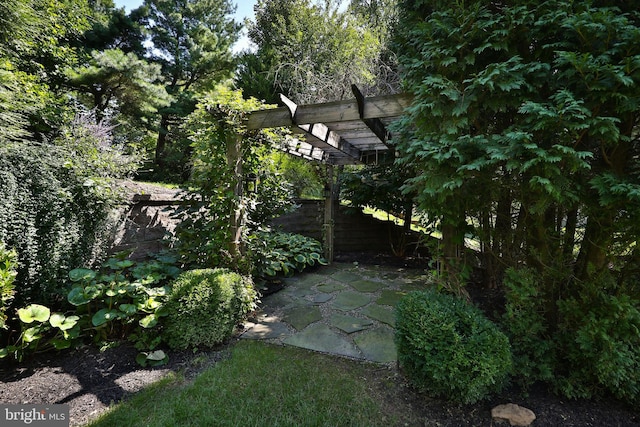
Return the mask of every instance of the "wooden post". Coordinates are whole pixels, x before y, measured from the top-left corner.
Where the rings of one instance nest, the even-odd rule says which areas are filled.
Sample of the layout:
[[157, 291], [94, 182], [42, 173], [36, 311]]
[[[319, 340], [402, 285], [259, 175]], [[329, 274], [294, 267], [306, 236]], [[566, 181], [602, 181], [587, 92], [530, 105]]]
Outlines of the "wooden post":
[[333, 165], [328, 164], [326, 167], [326, 179], [324, 193], [325, 191], [325, 204], [324, 213], [323, 232], [324, 254], [325, 259], [329, 262], [333, 262], [334, 252], [334, 228], [335, 196], [334, 169]]
[[242, 234], [244, 222], [244, 215], [242, 203], [243, 189], [242, 181], [243, 177], [242, 158], [242, 150], [241, 146], [242, 140], [242, 136], [237, 132], [227, 133], [226, 140], [226, 149], [227, 163], [229, 168], [232, 172], [234, 177], [233, 187], [234, 197], [231, 209], [231, 225], [230, 223], [231, 238], [229, 244], [230, 253], [234, 262], [238, 261], [242, 254]]

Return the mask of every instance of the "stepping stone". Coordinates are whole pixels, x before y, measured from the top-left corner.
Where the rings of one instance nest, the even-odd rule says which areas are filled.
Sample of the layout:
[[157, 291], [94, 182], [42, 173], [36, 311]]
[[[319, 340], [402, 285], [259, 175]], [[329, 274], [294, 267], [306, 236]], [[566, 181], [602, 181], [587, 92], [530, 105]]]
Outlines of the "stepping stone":
[[395, 317], [394, 312], [390, 309], [377, 305], [372, 305], [364, 308], [361, 313], [370, 318], [387, 324], [391, 326], [395, 326]]
[[310, 324], [321, 320], [322, 316], [318, 307], [316, 306], [299, 306], [301, 307], [294, 308], [288, 311], [288, 313], [284, 316], [283, 320], [293, 326], [297, 330], [301, 330]]
[[352, 310], [363, 306], [371, 302], [371, 297], [362, 293], [346, 291], [338, 294], [332, 303], [332, 307], [339, 310], [346, 311]]
[[325, 281], [327, 277], [312, 273], [307, 273], [297, 277], [297, 281], [296, 286], [300, 288], [310, 289], [314, 286]]
[[327, 353], [346, 356], [356, 358], [361, 358], [361, 357], [356, 347], [345, 339], [339, 334], [333, 331], [326, 324], [318, 323], [305, 328], [303, 331], [286, 338], [283, 342], [288, 345], [294, 346]]
[[241, 338], [258, 340], [273, 339], [282, 339], [292, 334], [285, 323], [279, 321], [279, 319], [274, 317], [266, 317], [255, 324], [249, 329], [241, 335]]
[[336, 273], [331, 276], [334, 279], [344, 283], [348, 283], [362, 279], [362, 276], [358, 274], [346, 271], [341, 271], [337, 273]]
[[295, 298], [303, 298], [309, 295], [311, 295], [315, 293], [312, 289], [308, 288], [293, 286], [287, 288], [283, 291], [287, 295], [291, 296]]
[[333, 298], [334, 297], [330, 294], [324, 293], [320, 294], [317, 294], [312, 297], [312, 301], [315, 303], [320, 304], [327, 302]]
[[335, 292], [338, 291], [345, 289], [345, 286], [340, 284], [334, 283], [325, 283], [327, 284], [322, 284], [317, 286], [317, 289], [322, 292], [329, 293]]
[[361, 292], [375, 292], [382, 288], [386, 286], [384, 283], [367, 280], [357, 280], [350, 283], [352, 287]]
[[284, 307], [292, 303], [295, 300], [289, 295], [284, 292], [277, 292], [262, 299], [262, 302], [267, 305], [274, 307]]
[[367, 319], [358, 318], [351, 316], [344, 315], [336, 313], [331, 315], [330, 320], [330, 324], [335, 327], [349, 334], [358, 331], [366, 329], [374, 323], [371, 320]]
[[397, 352], [394, 340], [394, 331], [387, 327], [382, 327], [364, 332], [354, 338], [354, 341], [366, 359], [374, 362], [383, 363], [393, 362], [397, 360]]
[[407, 292], [394, 290], [383, 290], [381, 296], [376, 300], [376, 304], [383, 305], [394, 306], [398, 303], [401, 298], [407, 294]]

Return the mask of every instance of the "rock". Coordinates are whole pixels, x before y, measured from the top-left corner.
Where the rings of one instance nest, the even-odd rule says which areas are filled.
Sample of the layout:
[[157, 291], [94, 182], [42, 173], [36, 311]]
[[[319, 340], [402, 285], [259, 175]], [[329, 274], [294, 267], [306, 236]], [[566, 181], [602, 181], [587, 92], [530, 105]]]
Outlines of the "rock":
[[536, 418], [535, 414], [531, 410], [515, 404], [509, 403], [510, 404], [499, 405], [492, 409], [491, 413], [492, 417], [495, 422], [508, 422], [512, 426], [520, 426], [525, 427], [530, 425]]

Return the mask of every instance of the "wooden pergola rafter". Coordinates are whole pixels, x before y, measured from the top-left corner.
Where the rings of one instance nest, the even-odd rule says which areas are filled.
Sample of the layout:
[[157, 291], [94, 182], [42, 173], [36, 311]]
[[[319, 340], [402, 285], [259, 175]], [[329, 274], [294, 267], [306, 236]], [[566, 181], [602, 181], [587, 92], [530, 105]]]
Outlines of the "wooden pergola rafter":
[[286, 106], [274, 109], [253, 111], [248, 115], [247, 128], [251, 130], [279, 127], [289, 127], [295, 133], [304, 135], [304, 141], [295, 138], [285, 144], [284, 150], [298, 156], [332, 165], [357, 164], [367, 164], [377, 161], [383, 156], [388, 157], [392, 153], [387, 144], [391, 137], [387, 127], [389, 123], [398, 118], [411, 103], [412, 97], [407, 94], [388, 95], [365, 98], [356, 86], [352, 85], [354, 99], [317, 104], [298, 105], [281, 94], [281, 99]]

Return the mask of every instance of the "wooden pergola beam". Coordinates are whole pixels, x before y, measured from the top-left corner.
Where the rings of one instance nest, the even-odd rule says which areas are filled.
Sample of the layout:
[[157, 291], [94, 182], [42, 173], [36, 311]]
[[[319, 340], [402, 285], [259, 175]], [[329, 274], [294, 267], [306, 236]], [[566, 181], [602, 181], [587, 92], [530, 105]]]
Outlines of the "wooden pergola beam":
[[290, 115], [290, 119], [293, 124], [320, 142], [341, 152], [352, 158], [356, 161], [359, 161], [361, 154], [360, 150], [345, 140], [338, 134], [330, 129], [324, 124], [319, 121], [311, 123], [300, 124], [298, 118], [299, 106], [282, 94], [281, 99], [286, 105]]
[[359, 109], [357, 99], [345, 100], [319, 104], [299, 105], [296, 111], [296, 123], [293, 122], [289, 109], [285, 107], [265, 110], [258, 110], [250, 113], [246, 123], [247, 129], [252, 130], [277, 127], [285, 127], [316, 123], [328, 123], [400, 116], [404, 112], [405, 108], [409, 107], [413, 98], [410, 94], [399, 94], [395, 95], [387, 95], [367, 98], [361, 115]]

